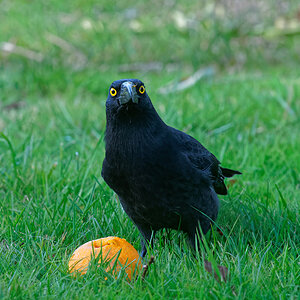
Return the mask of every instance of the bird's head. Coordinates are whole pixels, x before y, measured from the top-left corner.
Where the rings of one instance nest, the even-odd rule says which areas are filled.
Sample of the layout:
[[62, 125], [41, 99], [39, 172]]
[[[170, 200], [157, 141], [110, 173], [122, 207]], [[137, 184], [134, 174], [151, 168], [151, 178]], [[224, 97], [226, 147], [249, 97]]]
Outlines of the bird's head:
[[108, 93], [108, 97], [106, 103], [106, 107], [107, 111], [111, 114], [118, 115], [124, 115], [131, 116], [141, 114], [146, 111], [154, 109], [152, 105], [151, 101], [146, 91], [145, 86], [143, 82], [137, 79], [122, 79], [113, 82], [110, 87]]

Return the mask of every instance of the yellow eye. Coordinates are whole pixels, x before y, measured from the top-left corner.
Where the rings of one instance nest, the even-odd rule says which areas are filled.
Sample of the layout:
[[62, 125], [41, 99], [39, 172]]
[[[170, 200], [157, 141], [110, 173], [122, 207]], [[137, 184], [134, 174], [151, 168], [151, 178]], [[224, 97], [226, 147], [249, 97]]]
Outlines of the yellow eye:
[[139, 91], [140, 94], [144, 94], [145, 92], [145, 88], [142, 84], [142, 86], [140, 86]]
[[115, 88], [111, 88], [110, 91], [110, 95], [114, 97], [115, 96], [117, 95], [117, 90]]

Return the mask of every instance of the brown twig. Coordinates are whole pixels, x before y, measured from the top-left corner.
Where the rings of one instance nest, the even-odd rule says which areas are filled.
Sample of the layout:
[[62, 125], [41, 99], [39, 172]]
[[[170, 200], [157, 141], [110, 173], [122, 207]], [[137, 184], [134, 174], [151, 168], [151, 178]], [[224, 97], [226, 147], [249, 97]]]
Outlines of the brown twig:
[[0, 50], [9, 54], [13, 53], [24, 57], [28, 59], [40, 62], [43, 60], [43, 56], [42, 54], [31, 50], [20, 46], [16, 46], [14, 43], [8, 42], [3, 42], [0, 46]]
[[146, 63], [140, 62], [142, 63], [123, 64], [119, 66], [119, 71], [122, 72], [129, 72], [144, 71], [142, 72], [156, 71], [158, 72], [162, 70], [163, 68], [163, 64], [160, 62], [154, 61], [152, 62]]
[[142, 280], [144, 280], [149, 268], [152, 263], [154, 263], [154, 256], [151, 256], [151, 257], [148, 263], [144, 265], [143, 266]]
[[71, 54], [72, 58], [71, 60], [73, 65], [75, 61], [75, 68], [80, 68], [84, 65], [85, 65], [87, 61], [87, 57], [80, 51], [67, 41], [58, 36], [55, 35], [47, 32], [46, 37], [47, 41], [58, 47], [64, 51], [70, 54]]
[[214, 75], [216, 71], [215, 72], [215, 67], [211, 66], [210, 67], [202, 68], [197, 71], [193, 74], [187, 78], [177, 83], [172, 82], [165, 86], [161, 87], [158, 91], [162, 94], [167, 94], [171, 92], [174, 92], [184, 90], [192, 86], [198, 82], [200, 80], [205, 77], [209, 77]]
[[12, 103], [11, 103], [4, 106], [1, 108], [4, 110], [10, 111], [11, 110], [17, 110], [25, 106], [27, 104], [23, 101], [17, 101]]

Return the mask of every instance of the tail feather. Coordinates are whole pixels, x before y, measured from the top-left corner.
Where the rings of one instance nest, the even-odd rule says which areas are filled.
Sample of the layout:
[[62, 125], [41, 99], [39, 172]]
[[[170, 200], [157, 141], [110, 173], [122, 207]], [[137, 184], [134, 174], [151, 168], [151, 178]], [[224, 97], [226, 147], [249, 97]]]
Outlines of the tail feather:
[[221, 170], [224, 177], [231, 177], [237, 174], [242, 174], [242, 173], [236, 170], [234, 170], [226, 168], [221, 167]]

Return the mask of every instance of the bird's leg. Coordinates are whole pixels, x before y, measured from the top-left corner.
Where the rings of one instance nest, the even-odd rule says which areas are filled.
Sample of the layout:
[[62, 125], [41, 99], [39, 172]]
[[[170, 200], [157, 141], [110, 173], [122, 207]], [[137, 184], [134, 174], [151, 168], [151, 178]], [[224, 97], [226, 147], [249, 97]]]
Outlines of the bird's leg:
[[142, 240], [141, 241], [142, 246], [141, 257], [144, 258], [147, 252], [147, 246], [151, 245], [151, 249], [153, 246], [153, 242], [155, 234], [155, 233], [153, 230], [151, 235], [150, 235], [149, 239], [147, 239], [143, 236]]
[[155, 231], [151, 230], [151, 228], [148, 228], [137, 226], [142, 236], [141, 242], [142, 248], [141, 253], [141, 257], [144, 258], [147, 252], [147, 246], [151, 245], [150, 246], [152, 247], [153, 246], [153, 242], [155, 235]]
[[143, 238], [141, 241], [142, 248], [141, 252], [141, 256], [143, 259], [146, 255], [147, 251], [147, 245], [146, 240], [145, 242]]

